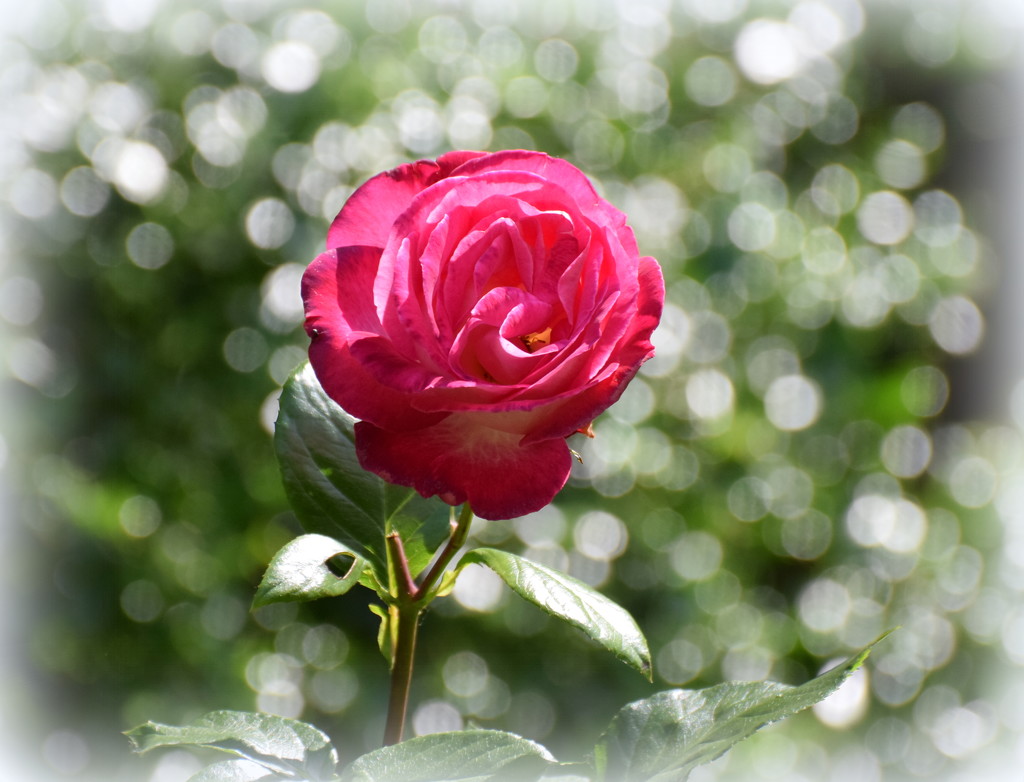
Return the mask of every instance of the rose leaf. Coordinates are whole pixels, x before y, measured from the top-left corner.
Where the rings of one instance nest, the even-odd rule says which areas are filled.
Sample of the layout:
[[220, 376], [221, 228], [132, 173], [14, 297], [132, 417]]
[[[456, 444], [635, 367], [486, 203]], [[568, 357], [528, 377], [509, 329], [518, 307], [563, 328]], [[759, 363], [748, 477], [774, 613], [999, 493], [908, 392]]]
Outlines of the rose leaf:
[[125, 732], [137, 753], [142, 753], [159, 747], [188, 746], [218, 750], [252, 762], [273, 773], [288, 779], [303, 779], [312, 782], [323, 782], [332, 778], [337, 764], [337, 753], [326, 734], [309, 724], [286, 718], [258, 713], [231, 711], [214, 711], [185, 726], [173, 726], [149, 722]]
[[378, 647], [385, 660], [390, 664], [393, 659], [394, 642], [393, 637], [396, 630], [396, 626], [392, 620], [391, 613], [388, 606], [371, 603], [369, 607], [370, 612], [377, 616], [380, 620], [378, 628], [377, 639]]
[[341, 542], [353, 553], [368, 560], [383, 574], [386, 560], [385, 537], [388, 521], [410, 498], [412, 491], [392, 485], [362, 468], [356, 455], [353, 427], [357, 421], [326, 395], [308, 362], [293, 374], [282, 390], [279, 413], [275, 429], [275, 447], [287, 496], [300, 522], [307, 531], [327, 535]]
[[581, 581], [518, 556], [492, 548], [478, 548], [467, 553], [460, 562], [460, 567], [473, 562], [485, 565], [497, 573], [513, 591], [550, 614], [565, 621], [578, 629], [650, 679], [651, 675], [650, 652], [645, 638], [632, 616], [623, 608]]
[[434, 782], [438, 780], [474, 782], [530, 782], [541, 779], [546, 771], [559, 765], [543, 746], [510, 733], [490, 730], [467, 730], [458, 732], [429, 734], [376, 750], [358, 758], [347, 767], [341, 777], [342, 782]]
[[343, 594], [350, 590], [360, 579], [367, 566], [366, 560], [350, 551], [345, 545], [327, 536], [315, 534], [308, 534], [297, 537], [280, 549], [271, 561], [257, 590], [253, 603], [254, 608], [276, 602], [295, 601], [306, 601]]
[[765, 726], [794, 714], [822, 700], [836, 690], [862, 663], [870, 651], [869, 647], [843, 663], [799, 687], [772, 682], [729, 682], [699, 690], [669, 690], [627, 705], [616, 715], [594, 749], [593, 762], [601, 782], [682, 782], [693, 768], [716, 759], [733, 746]]
[[279, 782], [287, 778], [269, 772], [265, 767], [247, 760], [238, 759], [216, 763], [209, 766], [189, 778], [188, 782]]

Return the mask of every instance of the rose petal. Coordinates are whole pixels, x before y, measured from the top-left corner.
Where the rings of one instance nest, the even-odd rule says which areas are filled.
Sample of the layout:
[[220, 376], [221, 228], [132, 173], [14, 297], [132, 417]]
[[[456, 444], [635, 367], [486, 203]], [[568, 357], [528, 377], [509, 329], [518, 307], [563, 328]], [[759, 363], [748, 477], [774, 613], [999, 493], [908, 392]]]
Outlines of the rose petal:
[[375, 176], [356, 189], [332, 223], [327, 236], [327, 247], [331, 249], [359, 245], [383, 247], [396, 219], [409, 205], [416, 194], [432, 184], [449, 176], [463, 164], [487, 153], [463, 151], [440, 156], [436, 161], [422, 160], [403, 165]]
[[[447, 320], [457, 328], [466, 317], [476, 301], [490, 289], [498, 286], [519, 287], [545, 297], [548, 290], [553, 290], [558, 276], [575, 255], [576, 243], [574, 237], [557, 235], [556, 226], [564, 233], [571, 233], [572, 223], [564, 213], [542, 213], [515, 199], [504, 199], [499, 210], [487, 215], [479, 224], [465, 232], [442, 271], [443, 279], [439, 282], [438, 303], [444, 310]], [[550, 237], [551, 247], [545, 246], [545, 237]]]
[[[527, 171], [489, 171], [470, 178], [454, 176], [438, 181], [414, 195], [407, 207], [395, 221], [389, 240], [396, 244], [406, 237], [420, 232], [424, 226], [436, 225], [447, 215], [463, 212], [476, 215], [474, 222], [494, 213], [501, 213], [517, 200], [541, 210], [547, 207], [560, 210], [572, 206], [572, 199], [559, 184], [545, 180]], [[466, 166], [457, 169], [461, 172]]]
[[553, 311], [549, 304], [517, 288], [500, 287], [489, 291], [477, 304], [452, 346], [450, 364], [463, 370], [467, 376], [502, 385], [515, 385], [525, 375], [547, 360], [546, 354], [534, 355], [528, 349], [523, 337], [546, 329]]
[[597, 383], [576, 394], [568, 395], [557, 402], [536, 410], [536, 417], [531, 423], [531, 430], [524, 438], [523, 442], [528, 443], [537, 440], [543, 441], [552, 437], [566, 437], [584, 428], [619, 399], [629, 381], [635, 376], [639, 368], [639, 364], [634, 365], [619, 365], [609, 368], [607, 375]]
[[354, 334], [350, 339], [348, 347], [351, 354], [371, 375], [382, 379], [383, 384], [400, 391], [410, 394], [418, 392], [429, 386], [438, 376], [426, 369], [423, 361], [411, 360], [397, 352], [393, 344], [385, 337]]
[[[377, 317], [372, 298], [373, 282], [380, 254], [378, 249], [362, 247], [328, 251], [319, 255], [307, 268], [302, 277], [301, 293], [305, 309], [305, 327], [310, 336], [323, 331], [348, 333], [354, 331], [380, 332], [381, 324]], [[342, 297], [338, 291], [345, 291]]]
[[[567, 203], [568, 195], [555, 184], [538, 179], [534, 174], [518, 171], [498, 171], [482, 174], [470, 179], [454, 176], [436, 183], [414, 196], [410, 205], [397, 219], [382, 253], [374, 287], [374, 296], [381, 321], [402, 354], [411, 355], [414, 350], [429, 345], [433, 362], [440, 362], [441, 356], [432, 349], [438, 339], [441, 325], [425, 314], [432, 309], [432, 299], [424, 289], [434, 282], [423, 277], [439, 273], [444, 259], [423, 258], [422, 254], [427, 247], [433, 255], [444, 243], [431, 244], [432, 236], [438, 229], [450, 234], [454, 229], [447, 222], [463, 221], [478, 207], [484, 215], [492, 215], [497, 205], [507, 205], [519, 198], [543, 193], [555, 203]], [[478, 276], [481, 272], [474, 268], [474, 301], [487, 291]], [[458, 322], [453, 322], [450, 329], [457, 330]]]
[[380, 377], [391, 378], [394, 373], [383, 375], [367, 370], [375, 364], [362, 362], [352, 355], [352, 344], [374, 339], [381, 330], [371, 298], [372, 283], [380, 253], [378, 249], [363, 247], [350, 247], [323, 253], [308, 267], [303, 277], [302, 293], [306, 309], [305, 327], [312, 340], [309, 353], [311, 364], [326, 393], [353, 416], [393, 426], [426, 426], [441, 419], [443, 414], [418, 411], [410, 406], [408, 395], [381, 382]]
[[[617, 331], [598, 322], [591, 322], [568, 344], [555, 347], [560, 353], [556, 361], [523, 378], [522, 382], [507, 387], [504, 391], [499, 387], [441, 380], [434, 383], [412, 402], [417, 408], [425, 411], [492, 410], [497, 411], [532, 410], [544, 406], [554, 411], [541, 430], [541, 437], [551, 437], [555, 431], [566, 435], [579, 426], [557, 426], [558, 406], [549, 404], [576, 397], [565, 413], [572, 422], [585, 419], [581, 425], [585, 425], [618, 398], [618, 394], [601, 405], [602, 394], [607, 396], [612, 388], [625, 383], [632, 378], [640, 364], [654, 353], [649, 338], [660, 317], [665, 288], [660, 269], [652, 257], [639, 258], [639, 276], [635, 284], [638, 291], [636, 302], [626, 306]], [[606, 368], [597, 357], [614, 355], [615, 365]]]
[[662, 314], [665, 294], [665, 285], [661, 268], [653, 257], [645, 256], [639, 258], [637, 313], [628, 339], [640, 339], [647, 341], [659, 323]]
[[586, 355], [581, 353], [565, 362], [565, 375], [567, 379], [557, 391], [553, 385], [558, 378], [545, 379], [543, 384], [528, 385], [518, 384], [505, 386], [464, 380], [453, 381], [443, 379], [436, 381], [412, 399], [410, 403], [423, 412], [462, 411], [504, 413], [514, 411], [531, 411], [555, 401], [559, 401], [579, 394], [600, 381], [603, 377], [598, 370], [588, 372], [587, 380], [573, 386], [572, 381], [589, 368]]
[[[396, 259], [382, 256], [381, 267], [374, 281], [374, 296], [377, 310], [382, 321], [385, 333], [393, 342], [398, 352], [423, 363], [434, 372], [443, 374], [449, 370], [445, 347], [441, 344], [439, 327], [433, 315], [433, 308], [423, 292], [423, 281], [418, 268], [413, 268], [412, 247], [415, 240], [411, 239], [402, 243]], [[404, 273], [395, 275], [393, 271], [395, 264], [405, 265]]]
[[598, 219], [602, 225], [619, 227], [625, 224], [625, 216], [598, 195], [590, 181], [581, 171], [567, 161], [549, 156], [543, 153], [523, 150], [505, 150], [466, 162], [458, 171], [460, 176], [473, 176], [492, 171], [519, 171], [532, 173], [551, 183], [555, 183], [569, 195], [563, 203], [576, 205], [594, 219]]
[[522, 277], [511, 278], [511, 273], [527, 261], [520, 261], [520, 256], [529, 256], [529, 251], [516, 232], [514, 222], [507, 217], [500, 216], [484, 229], [471, 231], [459, 242], [445, 268], [437, 293], [437, 304], [444, 312], [446, 321], [454, 333], [463, 327], [466, 319], [479, 298], [479, 284], [477, 278], [495, 268], [506, 268], [506, 279], [501, 281], [507, 287], [518, 287]]
[[640, 293], [637, 304], [637, 315], [630, 325], [630, 329], [621, 341], [615, 356], [617, 364], [600, 382], [538, 413], [524, 442], [568, 434], [582, 428], [618, 400], [630, 380], [635, 376], [641, 364], [653, 355], [654, 351], [650, 338], [660, 319], [664, 297], [664, 283], [660, 267], [652, 257], [641, 257], [640, 262]]
[[480, 426], [474, 417], [456, 414], [433, 426], [421, 430], [392, 433], [366, 422], [357, 423], [355, 429], [357, 454], [362, 466], [390, 482], [412, 487], [425, 497], [437, 495], [445, 502], [455, 505], [468, 502], [476, 516], [491, 520], [514, 518], [544, 508], [565, 484], [571, 471], [572, 457], [563, 438], [520, 445], [518, 435]]
[[364, 365], [352, 356], [348, 344], [329, 334], [319, 334], [312, 339], [309, 352], [310, 361], [319, 380], [326, 393], [352, 416], [395, 429], [419, 428], [432, 425], [443, 419], [446, 413], [423, 412], [411, 406], [409, 395], [381, 383], [379, 379], [368, 371]]

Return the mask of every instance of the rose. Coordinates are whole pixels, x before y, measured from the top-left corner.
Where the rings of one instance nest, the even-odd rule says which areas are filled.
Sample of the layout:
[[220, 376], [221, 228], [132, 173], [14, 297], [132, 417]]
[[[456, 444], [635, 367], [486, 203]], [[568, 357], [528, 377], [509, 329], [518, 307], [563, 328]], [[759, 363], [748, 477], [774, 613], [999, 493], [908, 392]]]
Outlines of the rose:
[[592, 420], [617, 400], [642, 363], [654, 354], [650, 337], [660, 318], [665, 291], [656, 260], [641, 256], [623, 214], [599, 197], [584, 175], [567, 162], [536, 152], [507, 151], [490, 154], [464, 151], [400, 166], [371, 178], [354, 192], [330, 226], [326, 251], [307, 268], [302, 286], [312, 365], [326, 393], [354, 417], [356, 451], [362, 466], [389, 481], [455, 505], [468, 502], [476, 515], [488, 519], [509, 518], [538, 510], [550, 502], [568, 479], [573, 459], [565, 438], [588, 428]]

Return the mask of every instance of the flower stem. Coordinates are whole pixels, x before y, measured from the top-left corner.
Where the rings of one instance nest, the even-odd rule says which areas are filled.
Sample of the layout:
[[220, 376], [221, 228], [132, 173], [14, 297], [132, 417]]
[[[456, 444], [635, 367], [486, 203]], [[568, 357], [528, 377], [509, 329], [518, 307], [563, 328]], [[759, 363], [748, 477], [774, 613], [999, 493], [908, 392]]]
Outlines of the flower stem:
[[415, 604], [408, 604], [397, 607], [397, 636], [393, 654], [388, 712], [383, 743], [386, 746], [400, 742], [403, 736], [413, 669], [418, 626], [421, 607]]
[[400, 742], [403, 736], [414, 664], [419, 619], [432, 598], [430, 592], [451, 561], [465, 543], [473, 517], [470, 507], [465, 503], [457, 521], [453, 517], [449, 540], [420, 584], [416, 586], [409, 570], [409, 565], [401, 539], [397, 534], [387, 535], [388, 557], [396, 598], [389, 608], [390, 619], [394, 628], [389, 703], [383, 743], [387, 746]]

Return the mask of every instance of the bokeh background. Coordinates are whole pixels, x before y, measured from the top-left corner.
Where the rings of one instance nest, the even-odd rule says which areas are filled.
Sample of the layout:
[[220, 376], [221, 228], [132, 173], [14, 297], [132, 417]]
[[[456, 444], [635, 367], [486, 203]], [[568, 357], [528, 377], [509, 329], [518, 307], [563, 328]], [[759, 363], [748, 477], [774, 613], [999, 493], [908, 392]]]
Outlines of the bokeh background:
[[270, 440], [280, 386], [305, 356], [297, 281], [347, 194], [376, 171], [455, 148], [534, 148], [571, 159], [629, 216], [643, 250], [663, 263], [669, 298], [655, 357], [580, 448], [584, 461], [554, 507], [514, 522], [477, 523], [476, 538], [569, 571], [631, 608], [652, 641], [655, 687], [510, 594], [486, 572], [470, 570], [424, 622], [411, 725], [416, 733], [479, 724], [538, 738], [566, 760], [582, 755], [621, 704], [671, 686], [703, 687], [727, 679], [802, 681], [899, 624], [862, 671], [825, 705], [766, 731], [691, 777], [694, 781], [889, 782], [900, 780], [1019, 780], [1024, 722], [1024, 496], [1021, 489], [1024, 352], [1021, 347], [1019, 40], [1024, 10], [1016, 0], [800, 0], [366, 0], [95, 0], [4, 1], [0, 48], [0, 302], [3, 412], [0, 601], [0, 753], [3, 779], [182, 782], [201, 764], [183, 751], [133, 758], [119, 732], [148, 719], [177, 723], [216, 708], [260, 709], [317, 723], [350, 759], [379, 743], [387, 676], [364, 595], [248, 611], [254, 588], [274, 551], [299, 531], [283, 497]]

